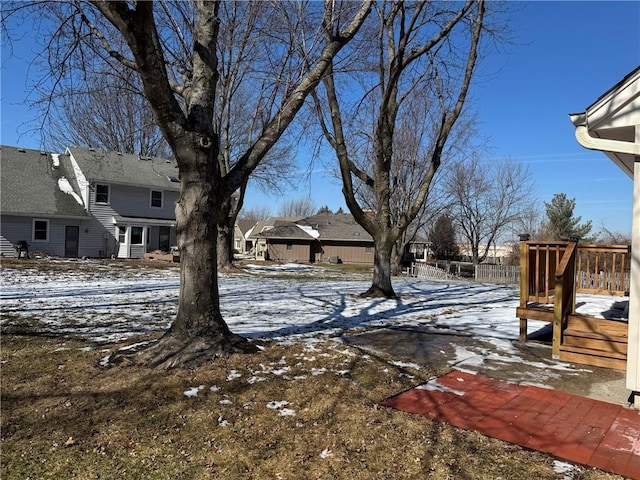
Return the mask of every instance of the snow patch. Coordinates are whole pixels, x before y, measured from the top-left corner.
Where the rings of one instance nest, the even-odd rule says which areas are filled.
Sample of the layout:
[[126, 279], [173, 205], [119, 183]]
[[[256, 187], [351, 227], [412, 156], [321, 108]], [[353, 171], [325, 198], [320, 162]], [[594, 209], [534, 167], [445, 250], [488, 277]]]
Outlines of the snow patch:
[[416, 387], [418, 389], [430, 391], [439, 391], [448, 393], [452, 393], [459, 396], [464, 396], [466, 392], [454, 389], [441, 384], [438, 381], [438, 379], [435, 379], [423, 384]]
[[323, 449], [319, 456], [324, 459], [325, 458], [331, 457], [333, 455], [332, 451], [328, 449]]
[[84, 206], [83, 202], [79, 195], [74, 191], [71, 185], [67, 179], [63, 176], [58, 179], [58, 186], [60, 190], [64, 193], [72, 196], [76, 201], [79, 205]]
[[421, 366], [415, 363], [410, 362], [394, 361], [392, 361], [388, 362], [392, 365], [403, 368], [411, 368], [416, 370], [420, 370]]
[[558, 460], [554, 460], [553, 465], [554, 472], [563, 475], [562, 480], [571, 480], [579, 478], [582, 476], [582, 468], [578, 466], [574, 465], [570, 463]]
[[206, 387], [203, 385], [201, 385], [197, 387], [193, 387], [183, 392], [185, 396], [189, 398], [193, 398], [197, 397], [198, 393], [204, 389]]

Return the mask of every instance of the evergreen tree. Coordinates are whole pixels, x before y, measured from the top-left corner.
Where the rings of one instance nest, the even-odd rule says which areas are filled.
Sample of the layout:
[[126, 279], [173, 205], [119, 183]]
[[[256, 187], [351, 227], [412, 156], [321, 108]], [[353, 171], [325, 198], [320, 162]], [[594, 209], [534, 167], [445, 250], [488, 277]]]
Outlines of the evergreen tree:
[[429, 233], [429, 241], [431, 244], [431, 249], [436, 259], [443, 260], [457, 260], [460, 256], [459, 247], [456, 241], [456, 235], [452, 220], [448, 215], [440, 215], [436, 221], [432, 229]]
[[574, 198], [570, 199], [563, 193], [553, 195], [551, 202], [544, 202], [547, 216], [547, 221], [544, 229], [548, 238], [555, 240], [559, 240], [577, 236], [580, 240], [585, 240], [589, 234], [592, 228], [592, 222], [588, 221], [580, 225], [581, 217], [574, 217], [573, 213], [576, 203]]
[[318, 210], [317, 214], [329, 214], [333, 213], [331, 209], [326, 205], [324, 205]]

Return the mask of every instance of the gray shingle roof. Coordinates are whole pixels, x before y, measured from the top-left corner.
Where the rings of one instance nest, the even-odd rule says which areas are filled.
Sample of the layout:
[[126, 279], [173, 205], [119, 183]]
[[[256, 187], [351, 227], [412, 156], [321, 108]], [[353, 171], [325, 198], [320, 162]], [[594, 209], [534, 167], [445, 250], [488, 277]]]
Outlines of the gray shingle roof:
[[280, 226], [290, 224], [302, 219], [302, 217], [271, 217], [269, 218], [258, 222], [248, 231], [245, 233], [249, 236], [246, 238], [255, 238], [261, 233], [269, 229]]
[[372, 241], [372, 236], [358, 224], [352, 215], [339, 213], [330, 213], [326, 214], [318, 214], [304, 219], [298, 222], [301, 225], [308, 225], [318, 231], [320, 240], [359, 241]]
[[274, 239], [309, 240], [307, 241], [314, 240], [314, 237], [310, 235], [294, 223], [284, 225], [280, 225], [256, 235], [259, 237]]
[[0, 208], [3, 214], [10, 214], [42, 216], [89, 216], [84, 207], [79, 202], [79, 198], [63, 191], [64, 183], [59, 183], [64, 176], [78, 196], [79, 192], [68, 155], [57, 155], [58, 162], [54, 161], [51, 153], [15, 147], [0, 146]]
[[243, 235], [246, 235], [256, 223], [252, 220], [240, 218], [236, 222], [239, 228]]
[[[306, 240], [315, 238], [304, 230], [307, 229], [317, 231], [319, 241], [334, 241], [373, 242], [372, 238], [355, 220], [351, 214], [320, 214], [304, 218], [280, 218], [276, 217], [256, 224], [251, 233], [250, 238], [258, 237], [271, 238], [302, 239]], [[266, 230], [262, 229], [269, 226], [273, 228]]]
[[108, 183], [149, 187], [160, 187], [164, 189], [177, 191], [181, 188], [178, 182], [169, 180], [171, 177], [177, 180], [178, 170], [176, 161], [151, 157], [141, 157], [137, 155], [109, 152], [93, 149], [71, 147], [66, 150], [73, 156], [86, 178], [90, 181], [100, 181]]

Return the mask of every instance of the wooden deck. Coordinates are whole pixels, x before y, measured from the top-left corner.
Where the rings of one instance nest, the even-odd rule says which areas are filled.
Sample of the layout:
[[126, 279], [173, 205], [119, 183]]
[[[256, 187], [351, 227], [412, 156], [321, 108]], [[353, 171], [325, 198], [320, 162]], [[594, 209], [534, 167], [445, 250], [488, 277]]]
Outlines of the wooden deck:
[[515, 312], [520, 321], [520, 341], [526, 341], [528, 319], [550, 322], [553, 326], [552, 356], [562, 361], [623, 370], [626, 368], [628, 324], [623, 320], [611, 320], [582, 315], [576, 312], [576, 292], [618, 296], [629, 295], [628, 272], [629, 246], [618, 246], [580, 245], [576, 242], [537, 242], [522, 238], [520, 258], [521, 279], [520, 290], [520, 305]]

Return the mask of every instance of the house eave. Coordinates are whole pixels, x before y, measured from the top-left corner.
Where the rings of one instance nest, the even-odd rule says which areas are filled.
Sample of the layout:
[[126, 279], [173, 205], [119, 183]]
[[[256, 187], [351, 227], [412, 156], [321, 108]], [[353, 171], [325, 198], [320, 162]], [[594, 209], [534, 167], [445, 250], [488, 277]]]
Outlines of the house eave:
[[54, 214], [38, 212], [27, 212], [5, 211], [0, 212], [2, 216], [15, 216], [20, 217], [43, 218], [58, 219], [81, 220], [87, 220], [91, 217], [88, 215], [76, 215]]
[[175, 226], [176, 222], [175, 220], [171, 219], [149, 218], [145, 217], [132, 217], [116, 216], [112, 216], [112, 224], [116, 225], [129, 224], [140, 224], [154, 226]]

